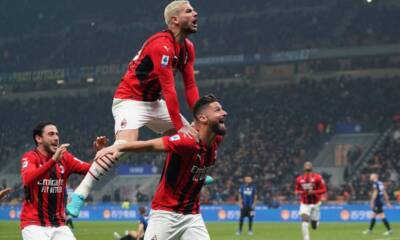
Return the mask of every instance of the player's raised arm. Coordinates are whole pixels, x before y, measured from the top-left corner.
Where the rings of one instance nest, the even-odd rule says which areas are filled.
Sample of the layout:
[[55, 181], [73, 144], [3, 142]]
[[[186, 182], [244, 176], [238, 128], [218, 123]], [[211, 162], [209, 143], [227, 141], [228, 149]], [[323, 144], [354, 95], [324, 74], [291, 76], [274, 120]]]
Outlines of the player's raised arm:
[[8, 193], [12, 192], [12, 188], [4, 188], [6, 189], [0, 190], [0, 202]]

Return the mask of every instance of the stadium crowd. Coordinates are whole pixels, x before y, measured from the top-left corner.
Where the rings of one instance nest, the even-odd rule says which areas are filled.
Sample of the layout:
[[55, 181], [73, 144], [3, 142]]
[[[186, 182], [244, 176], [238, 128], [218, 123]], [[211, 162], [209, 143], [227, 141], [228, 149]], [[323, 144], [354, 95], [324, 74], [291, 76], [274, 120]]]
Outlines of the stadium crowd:
[[[126, 63], [136, 54], [144, 40], [154, 32], [163, 29], [162, 10], [163, 4], [157, 4], [153, 1], [138, 0], [133, 3], [127, 0], [114, 4], [104, 0], [96, 2], [96, 7], [92, 7], [91, 3], [73, 3], [68, 1], [56, 2], [45, 2], [33, 4], [17, 1], [7, 1], [0, 3], [0, 9], [3, 22], [12, 24], [2, 24], [0, 30], [0, 72], [7, 72], [108, 64], [113, 63]], [[192, 38], [196, 42], [197, 56], [203, 56], [244, 53], [249, 54], [293, 49], [342, 47], [394, 43], [398, 42], [400, 35], [395, 24], [399, 7], [380, 0], [369, 5], [363, 1], [329, 0], [302, 2], [287, 0], [268, 2], [257, 0], [245, 5], [239, 0], [229, 1], [217, 0], [210, 4], [201, 1], [192, 3], [199, 10], [200, 31]], [[259, 28], [248, 28], [256, 23]], [[80, 11], [75, 9], [91, 9], [88, 11]]]
[[[249, 85], [226, 85], [220, 84], [207, 88], [200, 89], [201, 93], [213, 92], [219, 97], [229, 113], [227, 123], [228, 133], [219, 153], [219, 158], [212, 175], [216, 180], [215, 184], [205, 188], [202, 199], [205, 203], [230, 202], [236, 201], [238, 187], [244, 174], [252, 175], [259, 190], [259, 200], [274, 207], [278, 202], [295, 200], [293, 193], [294, 178], [301, 172], [301, 164], [306, 160], [312, 160], [316, 150], [334, 133], [336, 123], [356, 123], [362, 126], [363, 131], [383, 131], [393, 124], [393, 118], [398, 112], [399, 101], [396, 90], [400, 88], [400, 79], [396, 78], [374, 80], [341, 78], [321, 81], [305, 80], [295, 84], [271, 87], [257, 87]], [[0, 120], [1, 145], [0, 154], [0, 164], [7, 166], [11, 161], [13, 165], [7, 169], [10, 173], [19, 171], [19, 154], [34, 146], [30, 135], [32, 127], [41, 120], [53, 120], [58, 124], [62, 142], [72, 143], [70, 151], [82, 159], [90, 160], [93, 156], [92, 140], [98, 135], [105, 135], [112, 139], [113, 133], [113, 121], [110, 109], [112, 96], [111, 92], [93, 93], [87, 95], [61, 96], [47, 98], [16, 100], [1, 100], [0, 109], [4, 114]], [[391, 177], [386, 181], [393, 181], [398, 175], [397, 160], [400, 129], [391, 134], [397, 138], [388, 138], [371, 160], [367, 170], [361, 172], [352, 183], [338, 188], [329, 186], [329, 176], [325, 175], [328, 185], [328, 200], [336, 200], [336, 196], [345, 196], [349, 200], [366, 199], [366, 193], [369, 188], [366, 173], [380, 164], [391, 173], [381, 173]], [[131, 155], [128, 161], [133, 164], [150, 163], [162, 168], [160, 158], [150, 154]], [[392, 194], [397, 190], [397, 184], [388, 189]], [[146, 132], [140, 138], [145, 139], [150, 137], [150, 133]], [[127, 196], [113, 194], [122, 200]], [[189, 117], [187, 110], [184, 115]]]

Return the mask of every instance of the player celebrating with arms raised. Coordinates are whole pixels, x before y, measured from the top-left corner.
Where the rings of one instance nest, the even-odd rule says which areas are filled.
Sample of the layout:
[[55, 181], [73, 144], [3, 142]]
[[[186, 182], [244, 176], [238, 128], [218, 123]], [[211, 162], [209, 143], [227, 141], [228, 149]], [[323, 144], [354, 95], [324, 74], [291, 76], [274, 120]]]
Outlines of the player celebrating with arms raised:
[[[76, 240], [72, 232], [65, 224], [65, 212], [64, 208], [65, 204], [66, 184], [68, 178], [72, 173], [85, 174], [89, 170], [90, 164], [79, 160], [66, 150], [69, 144], [63, 144], [59, 146], [59, 134], [56, 125], [51, 122], [44, 122], [37, 125], [33, 131], [33, 138], [36, 145], [36, 148], [27, 152], [22, 156], [21, 163], [21, 176], [25, 194], [20, 217], [23, 240]], [[103, 148], [106, 143], [105, 137], [98, 137], [95, 143], [97, 150]]]
[[386, 204], [389, 208], [392, 207], [387, 193], [386, 192], [384, 185], [378, 178], [378, 174], [374, 173], [370, 175], [370, 180], [373, 184], [373, 190], [370, 203], [371, 208], [373, 212], [371, 219], [370, 225], [369, 229], [363, 232], [365, 234], [370, 234], [372, 231], [375, 225], [376, 221], [376, 217], [377, 217], [381, 218], [387, 230], [387, 231], [383, 234], [387, 236], [392, 234], [392, 231], [389, 223], [385, 216], [384, 212], [383, 207], [386, 201]]
[[319, 209], [321, 202], [320, 202], [322, 194], [326, 193], [326, 188], [325, 183], [321, 176], [317, 173], [312, 172], [312, 167], [313, 167], [311, 162], [306, 162], [303, 167], [304, 173], [303, 175], [297, 177], [295, 185], [295, 193], [299, 195], [301, 204], [299, 212], [302, 222], [302, 230], [303, 240], [310, 240], [309, 231], [309, 223], [311, 220], [311, 225], [314, 230], [318, 228], [320, 216], [320, 209]]
[[152, 210], [150, 214], [149, 223], [144, 239], [147, 240], [195, 240], [206, 240], [210, 239], [209, 235], [201, 215], [199, 212], [200, 204], [199, 199], [200, 191], [205, 181], [207, 172], [214, 166], [216, 159], [217, 149], [226, 131], [224, 122], [227, 115], [218, 101], [214, 96], [209, 95], [199, 99], [195, 105], [193, 110], [194, 122], [194, 127], [199, 133], [200, 138], [198, 142], [196, 140], [181, 133], [169, 137], [165, 137], [146, 141], [135, 141], [124, 144], [111, 146], [100, 151], [96, 156], [101, 159], [104, 154], [112, 153], [115, 158], [120, 152], [129, 151], [137, 152], [150, 151], [168, 152], [164, 165], [160, 181], [152, 202]]
[[[174, 72], [178, 71], [182, 72], [186, 100], [191, 110], [199, 97], [198, 89], [194, 77], [194, 66], [195, 52], [193, 43], [187, 37], [191, 34], [197, 32], [197, 13], [187, 0], [176, 0], [166, 6], [164, 13], [167, 30], [157, 33], [149, 38], [144, 44], [142, 48], [129, 64], [128, 68], [115, 93], [112, 109], [115, 122], [115, 132], [116, 140], [114, 144], [124, 143], [128, 141], [138, 141], [139, 128], [146, 126], [158, 133], [169, 134], [180, 132], [197, 138], [198, 134], [181, 115], [175, 87]], [[92, 187], [93, 183], [106, 174], [105, 165], [109, 165], [108, 160], [104, 158], [105, 164], [93, 164], [90, 170], [72, 196], [72, 201], [67, 207], [68, 212], [73, 216], [79, 215], [79, 210]]]

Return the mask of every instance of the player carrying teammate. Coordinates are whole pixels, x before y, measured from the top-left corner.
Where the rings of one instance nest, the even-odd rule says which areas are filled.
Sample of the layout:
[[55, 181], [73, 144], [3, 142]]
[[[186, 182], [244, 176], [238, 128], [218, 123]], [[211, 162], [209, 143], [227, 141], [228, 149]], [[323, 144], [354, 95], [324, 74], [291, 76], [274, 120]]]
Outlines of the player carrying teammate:
[[311, 222], [312, 229], [316, 230], [319, 224], [320, 214], [321, 195], [326, 192], [326, 188], [325, 183], [321, 176], [317, 173], [312, 172], [312, 162], [305, 162], [303, 168], [304, 174], [296, 178], [295, 193], [300, 195], [300, 201], [301, 203], [299, 212], [302, 222], [302, 230], [303, 240], [310, 240], [309, 231], [309, 222]]
[[249, 223], [248, 233], [249, 235], [253, 235], [252, 226], [255, 213], [256, 201], [257, 201], [256, 186], [252, 183], [253, 181], [251, 176], [245, 176], [244, 179], [244, 184], [241, 185], [239, 189], [239, 202], [240, 210], [239, 229], [236, 234], [239, 235], [242, 233], [243, 221], [245, 217], [248, 217], [248, 225]]
[[387, 230], [387, 231], [383, 234], [387, 236], [392, 234], [392, 231], [390, 225], [385, 216], [384, 209], [383, 211], [383, 206], [386, 201], [386, 205], [390, 208], [392, 207], [388, 196], [385, 190], [384, 184], [380, 181], [379, 182], [378, 175], [374, 173], [370, 175], [370, 180], [373, 184], [373, 189], [370, 204], [371, 208], [373, 212], [371, 220], [369, 229], [363, 232], [365, 234], [370, 234], [372, 231], [375, 225], [376, 221], [376, 217], [381, 218]]
[[143, 206], [139, 208], [139, 213], [138, 226], [137, 231], [126, 231], [126, 232], [125, 236], [121, 237], [117, 232], [114, 232], [114, 236], [115, 240], [142, 240], [144, 239], [144, 235], [147, 228], [148, 222], [148, 217], [146, 207], [143, 207]]
[[[90, 164], [83, 162], [79, 160], [66, 150], [69, 144], [59, 145], [59, 134], [56, 125], [51, 122], [44, 122], [37, 125], [33, 131], [33, 138], [36, 145], [36, 148], [25, 153], [21, 159], [21, 176], [25, 194], [20, 217], [21, 222], [22, 236], [23, 240], [76, 240], [72, 232], [65, 224], [65, 213], [64, 209], [65, 203], [66, 183], [69, 176], [74, 173], [84, 174], [90, 169]], [[97, 149], [104, 147], [104, 136], [96, 139]]]
[[200, 191], [203, 185], [208, 171], [214, 166], [216, 159], [217, 149], [226, 131], [224, 122], [227, 114], [214, 96], [209, 95], [199, 99], [195, 105], [193, 110], [194, 122], [194, 127], [199, 133], [200, 138], [198, 142], [193, 138], [181, 133], [174, 135], [146, 141], [135, 141], [124, 144], [112, 146], [104, 149], [97, 154], [97, 157], [102, 158], [101, 156], [108, 153], [112, 153], [115, 158], [121, 151], [146, 152], [154, 151], [167, 152], [167, 156], [164, 165], [160, 181], [152, 202], [152, 209], [149, 220], [149, 224], [145, 234], [145, 240], [151, 240], [155, 239], [166, 240], [173, 240], [177, 239], [186, 240], [206, 240], [210, 239], [209, 235], [199, 210], [200, 206], [199, 199]]
[[[158, 133], [171, 134], [178, 132], [197, 138], [198, 134], [181, 115], [175, 87], [174, 73], [178, 71], [182, 73], [185, 90], [185, 95], [188, 106], [191, 110], [199, 97], [198, 89], [194, 77], [194, 67], [195, 51], [193, 43], [187, 37], [191, 34], [197, 32], [197, 13], [187, 0], [176, 0], [166, 6], [164, 13], [167, 30], [155, 34], [146, 41], [138, 53], [129, 64], [127, 70], [115, 92], [112, 110], [115, 122], [115, 134], [116, 140], [114, 144], [125, 143], [129, 141], [137, 141], [140, 127], [146, 126]], [[104, 164], [94, 163], [88, 173], [73, 194], [71, 203], [67, 205], [68, 212], [73, 216], [77, 216], [84, 200], [91, 190], [93, 183], [106, 174], [105, 165], [110, 165], [108, 159], [104, 159]]]

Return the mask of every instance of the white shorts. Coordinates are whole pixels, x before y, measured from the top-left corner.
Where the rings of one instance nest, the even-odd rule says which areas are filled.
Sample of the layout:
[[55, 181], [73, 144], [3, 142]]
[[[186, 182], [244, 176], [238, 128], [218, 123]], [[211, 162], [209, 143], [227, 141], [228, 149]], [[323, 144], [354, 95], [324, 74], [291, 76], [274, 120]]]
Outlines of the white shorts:
[[25, 227], [22, 231], [22, 236], [23, 240], [76, 240], [72, 232], [67, 226], [55, 227], [45, 227], [33, 225], [32, 225]]
[[320, 204], [303, 204], [303, 202], [300, 206], [299, 215], [305, 215], [309, 216], [311, 220], [315, 221], [319, 221], [320, 217]]
[[[173, 124], [170, 117], [166, 104], [164, 100], [160, 100], [152, 102], [148, 102], [138, 101], [126, 99], [113, 99], [112, 111], [115, 122], [115, 134], [121, 130], [125, 130], [138, 129], [144, 126], [146, 126], [152, 130], [157, 133], [163, 133], [174, 128]], [[189, 125], [188, 121], [181, 115], [182, 121], [184, 125]]]
[[148, 226], [145, 233], [144, 240], [155, 240], [153, 239], [162, 240], [210, 240], [210, 238], [201, 214], [191, 214], [185, 215], [177, 213], [159, 210], [153, 210], [150, 212]]

